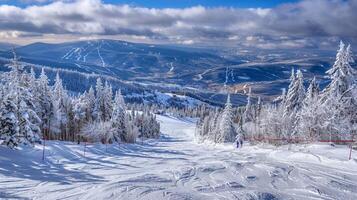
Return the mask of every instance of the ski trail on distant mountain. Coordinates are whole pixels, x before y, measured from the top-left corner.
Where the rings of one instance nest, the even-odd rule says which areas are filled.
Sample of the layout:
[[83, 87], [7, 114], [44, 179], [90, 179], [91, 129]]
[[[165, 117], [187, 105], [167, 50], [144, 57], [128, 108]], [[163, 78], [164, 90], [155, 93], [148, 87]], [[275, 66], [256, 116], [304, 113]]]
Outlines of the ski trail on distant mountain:
[[170, 74], [173, 73], [174, 69], [173, 62], [171, 62], [170, 65], [170, 70], [166, 73]]
[[63, 59], [67, 59], [72, 55], [74, 50], [76, 49], [74, 48], [73, 48], [67, 52], [62, 58]]
[[104, 61], [103, 57], [101, 56], [100, 49], [102, 46], [103, 40], [102, 42], [97, 48], [98, 55], [101, 60], [103, 69], [106, 65], [106, 63]]
[[213, 69], [208, 69], [203, 72], [197, 75], [198, 76], [198, 80], [202, 80], [204, 75], [211, 71], [213, 71]]

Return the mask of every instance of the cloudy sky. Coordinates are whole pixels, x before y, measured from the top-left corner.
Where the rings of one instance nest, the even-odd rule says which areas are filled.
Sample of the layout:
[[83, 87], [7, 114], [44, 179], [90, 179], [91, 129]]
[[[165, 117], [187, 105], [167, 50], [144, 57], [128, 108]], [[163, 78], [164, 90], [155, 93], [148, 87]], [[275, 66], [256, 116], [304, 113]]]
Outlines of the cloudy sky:
[[103, 38], [127, 40], [137, 42], [197, 45], [234, 46], [241, 45], [268, 49], [280, 47], [289, 48], [328, 48], [336, 45], [338, 40], [343, 39], [353, 43], [357, 40], [357, 0], [291, 0], [287, 1], [277, 0], [164, 0], [135, 0], [129, 1], [115, 0], [0, 0], [0, 42], [7, 42], [25, 44], [39, 41], [44, 42], [61, 42], [65, 41]]

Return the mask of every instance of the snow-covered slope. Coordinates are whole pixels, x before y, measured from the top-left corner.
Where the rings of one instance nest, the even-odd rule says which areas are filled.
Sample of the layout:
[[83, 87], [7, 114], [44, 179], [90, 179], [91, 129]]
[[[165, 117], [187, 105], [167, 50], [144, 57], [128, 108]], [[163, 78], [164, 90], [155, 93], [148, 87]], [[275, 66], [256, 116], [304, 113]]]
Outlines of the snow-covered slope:
[[182, 108], [185, 107], [193, 107], [198, 106], [202, 104], [204, 104], [205, 103], [199, 100], [188, 96], [171, 93], [167, 92], [165, 93], [154, 91], [156, 92], [151, 93], [147, 93], [139, 94], [135, 93], [131, 95], [126, 95], [127, 100], [128, 99], [142, 99], [144, 104], [150, 103], [148, 104], [150, 104], [154, 103], [158, 105], [165, 106]]
[[333, 147], [322, 144], [317, 144], [305, 146], [292, 146], [290, 150], [285, 146], [279, 148], [268, 146], [253, 146], [247, 145], [238, 151], [230, 145], [217, 146], [198, 144], [194, 142], [195, 121], [190, 119], [179, 119], [167, 116], [157, 116], [161, 123], [163, 135], [159, 140], [140, 141], [136, 144], [116, 145], [110, 145], [92, 144], [87, 146], [85, 156], [83, 144], [79, 145], [67, 142], [48, 142], [46, 150], [46, 161], [42, 163], [42, 146], [20, 150], [10, 150], [0, 146], [0, 199], [110, 199], [251, 199], [260, 199], [264, 200], [285, 199], [357, 199], [357, 153], [353, 152], [353, 160], [347, 161], [349, 148], [341, 146]]

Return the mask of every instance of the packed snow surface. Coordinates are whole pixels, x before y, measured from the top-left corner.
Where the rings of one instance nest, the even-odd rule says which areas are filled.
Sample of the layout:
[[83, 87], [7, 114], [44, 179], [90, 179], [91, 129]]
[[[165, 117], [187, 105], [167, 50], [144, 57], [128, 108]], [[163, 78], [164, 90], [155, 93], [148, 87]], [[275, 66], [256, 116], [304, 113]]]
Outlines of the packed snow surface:
[[24, 147], [20, 150], [11, 150], [0, 146], [0, 199], [129, 199], [258, 199], [263, 200], [286, 199], [336, 199], [353, 200], [357, 199], [357, 153], [353, 151], [353, 158], [348, 161], [349, 149], [345, 146], [337, 146], [333, 147], [326, 144], [300, 145], [278, 147], [245, 145], [242, 149], [236, 149], [230, 144], [224, 145], [198, 144], [194, 142], [195, 122], [189, 119], [179, 119], [167, 116], [157, 116], [161, 123], [163, 136], [158, 140], [147, 140], [142, 143], [132, 144], [111, 145], [93, 144], [87, 145], [85, 156], [83, 144], [79, 145], [68, 142], [47, 142], [46, 153], [46, 160], [42, 162], [42, 146], [38, 145], [34, 148]]

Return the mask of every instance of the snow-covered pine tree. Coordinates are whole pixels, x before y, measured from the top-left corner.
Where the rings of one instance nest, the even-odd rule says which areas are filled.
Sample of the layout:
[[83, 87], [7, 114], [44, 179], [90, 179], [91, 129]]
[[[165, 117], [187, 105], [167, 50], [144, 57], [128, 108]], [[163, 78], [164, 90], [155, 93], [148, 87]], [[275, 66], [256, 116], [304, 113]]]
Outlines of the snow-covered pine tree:
[[101, 121], [103, 117], [101, 116], [103, 115], [102, 110], [104, 109], [102, 109], [104, 93], [104, 88], [102, 82], [100, 78], [98, 78], [96, 84], [95, 88], [96, 90], [96, 100], [94, 112], [95, 120], [97, 121]]
[[96, 99], [95, 94], [93, 87], [90, 87], [89, 91], [86, 94], [86, 100], [88, 104], [87, 116], [87, 120], [90, 122], [94, 120], [95, 116], [94, 112], [95, 108]]
[[125, 141], [128, 136], [127, 128], [128, 124], [125, 124], [129, 122], [130, 121], [126, 120], [127, 116], [126, 112], [126, 108], [123, 96], [122, 97], [121, 92], [120, 90], [116, 92], [113, 105], [113, 110], [112, 115], [111, 122], [113, 129], [114, 139], [116, 142]]
[[258, 99], [255, 109], [255, 118], [258, 118], [260, 115], [262, 108], [262, 103], [261, 98], [259, 95]]
[[105, 121], [109, 121], [111, 119], [113, 108], [113, 95], [112, 86], [107, 82], [105, 82], [103, 101], [103, 106], [102, 110], [103, 120]]
[[28, 83], [30, 91], [33, 95], [34, 97], [34, 101], [36, 101], [36, 95], [34, 94], [36, 91], [37, 84], [36, 81], [36, 75], [34, 70], [33, 67], [30, 69], [30, 73], [28, 77], [29, 77], [28, 79]]
[[67, 121], [67, 109], [69, 102], [69, 98], [67, 94], [67, 92], [64, 88], [62, 82], [62, 80], [59, 75], [59, 71], [56, 74], [55, 82], [52, 88], [53, 88], [52, 97], [51, 99], [53, 107], [53, 114], [51, 120], [51, 127], [53, 133], [57, 134], [61, 133], [61, 139], [63, 139], [65, 135], [62, 135], [66, 132], [65, 128]]
[[255, 117], [254, 114], [254, 109], [252, 104], [251, 101], [252, 94], [251, 93], [251, 87], [249, 87], [247, 99], [247, 102], [244, 113], [243, 114], [243, 122], [245, 123], [249, 122], [253, 122]]
[[209, 131], [209, 124], [210, 116], [204, 116], [201, 120], [197, 122], [196, 127], [197, 127], [196, 129], [195, 136], [199, 142], [203, 142], [204, 141], [206, 136], [208, 135]]
[[105, 83], [104, 87], [100, 78], [97, 79], [96, 90], [96, 102], [94, 112], [95, 118], [96, 120], [109, 121], [111, 117], [113, 108], [112, 102], [113, 96], [112, 88], [107, 81]]
[[75, 129], [74, 132], [75, 132], [77, 136], [77, 140], [80, 140], [78, 132], [79, 133], [84, 125], [85, 124], [87, 123], [86, 118], [86, 114], [88, 107], [88, 103], [85, 98], [85, 94], [82, 94], [77, 98], [73, 100], [73, 109], [75, 125]]
[[296, 79], [294, 75], [294, 71], [292, 71], [292, 75], [290, 79], [292, 82], [290, 83], [285, 102], [284, 116], [289, 116], [294, 113], [301, 108], [305, 95], [305, 89], [303, 83], [303, 76], [301, 71], [297, 69], [296, 77]]
[[11, 98], [14, 95], [8, 95], [1, 100], [0, 111], [0, 140], [2, 140], [2, 144], [7, 146], [11, 148], [18, 146], [19, 142], [19, 122], [17, 116], [18, 109], [15, 103], [15, 99]]
[[303, 83], [303, 76], [301, 71], [297, 69], [296, 78], [292, 78], [293, 83], [290, 84], [288, 92], [286, 98], [284, 106], [284, 111], [283, 115], [284, 123], [284, 129], [283, 131], [285, 136], [289, 138], [293, 135], [299, 134], [298, 133], [294, 131], [298, 129], [294, 128], [298, 125], [297, 117], [297, 112], [301, 109], [303, 101], [305, 97], [305, 89]]
[[304, 101], [305, 104], [307, 102], [305, 101], [310, 101], [314, 99], [318, 98], [319, 93], [320, 89], [319, 90], [319, 85], [316, 80], [316, 76], [315, 78], [314, 76], [310, 83], [308, 88], [306, 94]]
[[2, 81], [0, 81], [0, 105], [4, 99], [5, 95], [5, 86], [4, 86]]
[[38, 125], [41, 121], [34, 110], [32, 108], [32, 99], [29, 93], [28, 96], [21, 101], [19, 107], [20, 116], [19, 121], [19, 134], [24, 138], [24, 142], [22, 143], [28, 143], [32, 144], [35, 142], [41, 141], [40, 140], [41, 131]]
[[336, 58], [335, 62], [331, 69], [326, 72], [329, 76], [331, 80], [330, 84], [322, 91], [321, 98], [321, 105], [325, 108], [321, 110], [324, 121], [325, 132], [328, 133], [331, 139], [332, 135], [337, 133], [336, 137], [340, 137], [347, 136], [352, 132], [353, 124], [356, 120], [357, 115], [356, 110], [357, 107], [355, 99], [353, 95], [353, 88], [355, 88], [356, 80], [356, 74], [355, 70], [351, 67], [350, 63], [353, 62], [352, 53], [349, 45], [346, 49], [343, 42], [341, 40], [340, 44], [338, 52], [337, 50]]
[[78, 137], [75, 136], [78, 136], [78, 132], [76, 132], [77, 128], [76, 121], [75, 117], [74, 108], [76, 102], [75, 99], [71, 98], [70, 98], [66, 108], [66, 112], [67, 122], [65, 125], [65, 132], [64, 137], [65, 135], [65, 140], [71, 141], [75, 142]]
[[[15, 52], [13, 51], [14, 57], [9, 65], [11, 69], [8, 76], [7, 85], [7, 94], [5, 100], [5, 105], [3, 105], [5, 109], [1, 113], [6, 113], [3, 119], [7, 121], [1, 123], [9, 124], [10, 122], [17, 125], [17, 135], [16, 135], [18, 143], [32, 143], [39, 140], [40, 129], [39, 129], [38, 125], [40, 121], [35, 111], [34, 112], [35, 107], [33, 103], [33, 98], [30, 87], [29, 82], [30, 76], [25, 70], [23, 66], [19, 63]], [[15, 117], [10, 119], [6, 116], [13, 116]]]
[[227, 103], [226, 101], [225, 107], [222, 113], [219, 118], [218, 126], [218, 130], [219, 140], [218, 138], [219, 143], [232, 142], [234, 142], [235, 138], [237, 134], [233, 122], [232, 105], [230, 101], [230, 96], [228, 93], [227, 99]]
[[154, 138], [159, 138], [160, 134], [160, 124], [157, 120], [156, 115], [152, 114], [151, 120], [152, 128], [152, 134]]
[[214, 142], [218, 142], [218, 137], [219, 139], [218, 132], [217, 122], [218, 120], [219, 114], [218, 110], [214, 110], [210, 112], [209, 111], [207, 115], [203, 115], [201, 119], [202, 119], [198, 125], [198, 140], [201, 141], [208, 140]]
[[49, 86], [49, 81], [47, 76], [44, 70], [44, 68], [43, 67], [41, 72], [40, 77], [37, 81], [37, 88], [36, 93], [37, 107], [36, 112], [40, 118], [42, 122], [41, 124], [41, 128], [42, 132], [47, 136], [45, 137], [50, 137], [50, 131], [51, 133], [50, 126], [51, 118], [53, 117], [53, 113], [52, 94], [51, 89]]
[[315, 76], [310, 83], [310, 84], [307, 90], [305, 98], [303, 102], [302, 108], [299, 111], [297, 116], [298, 126], [294, 127], [296, 128], [295, 132], [300, 134], [300, 136], [301, 136], [312, 139], [316, 139], [320, 129], [320, 117], [318, 114], [318, 110], [320, 106], [318, 98], [319, 94], [319, 86], [317, 82]]
[[136, 141], [137, 136], [138, 138], [139, 132], [138, 128], [139, 127], [135, 126], [134, 121], [131, 121], [133, 120], [128, 118], [130, 117], [126, 117], [125, 120], [126, 120], [125, 124], [127, 124], [126, 129], [126, 134], [127, 132], [126, 136], [125, 141], [129, 143], [135, 143]]
[[283, 108], [284, 108], [282, 104], [276, 105], [278, 104], [273, 104], [271, 105], [265, 105], [262, 109], [260, 122], [262, 124], [258, 127], [262, 130], [258, 131], [263, 134], [265, 138], [281, 138], [284, 133], [283, 134], [284, 125], [285, 121], [283, 115]]

